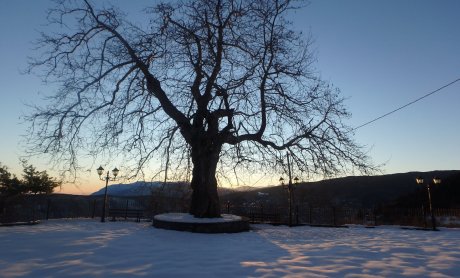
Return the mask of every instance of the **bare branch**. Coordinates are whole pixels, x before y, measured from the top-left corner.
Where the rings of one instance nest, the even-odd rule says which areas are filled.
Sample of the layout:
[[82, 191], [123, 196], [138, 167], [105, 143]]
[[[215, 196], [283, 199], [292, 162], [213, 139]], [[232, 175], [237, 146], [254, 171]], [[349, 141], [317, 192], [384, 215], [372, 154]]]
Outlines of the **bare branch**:
[[36, 47], [44, 51], [37, 59], [31, 60], [30, 70], [38, 69], [44, 80], [57, 83], [58, 91], [49, 100], [49, 107], [39, 107], [27, 118], [31, 123], [29, 141], [36, 153], [48, 153], [57, 161], [69, 166], [68, 171], [77, 171], [81, 155], [98, 156], [122, 155], [131, 169], [132, 176], [140, 175], [157, 159], [167, 170], [188, 171], [180, 162], [193, 161], [193, 214], [200, 216], [217, 214], [217, 181], [215, 176], [219, 162], [229, 172], [247, 168], [251, 163], [262, 169], [283, 169], [282, 157], [287, 150], [291, 154], [298, 169], [309, 174], [333, 175], [356, 169], [365, 173], [373, 169], [361, 147], [352, 140], [350, 129], [342, 121], [349, 116], [338, 90], [314, 74], [311, 38], [293, 31], [287, 17], [290, 10], [295, 8], [289, 0], [264, 0], [250, 1], [228, 0], [198, 0], [159, 4], [148, 10], [149, 23], [146, 28], [127, 22], [122, 13], [113, 7], [100, 9], [98, 4], [85, 0], [81, 2], [62, 1], [49, 14], [50, 23], [66, 28], [62, 34], [43, 34]]

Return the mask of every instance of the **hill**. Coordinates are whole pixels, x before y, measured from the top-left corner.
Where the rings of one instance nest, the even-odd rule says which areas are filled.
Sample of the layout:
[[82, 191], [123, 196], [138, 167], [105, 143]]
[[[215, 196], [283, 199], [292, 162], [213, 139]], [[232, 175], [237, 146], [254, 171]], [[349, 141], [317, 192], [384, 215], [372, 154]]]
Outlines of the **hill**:
[[[191, 190], [189, 184], [185, 182], [168, 182], [166, 183], [157, 181], [153, 182], [137, 181], [137, 182], [126, 184], [115, 184], [109, 185], [107, 191], [109, 196], [147, 196], [152, 194], [153, 192], [160, 191], [164, 194], [171, 195], [173, 196], [178, 194], [179, 195], [190, 193]], [[231, 188], [219, 187], [218, 190], [220, 196], [224, 196], [236, 192], [240, 192], [252, 190], [255, 188], [251, 187], [243, 187]], [[91, 194], [91, 196], [96, 196], [103, 195], [105, 190], [105, 186], [99, 190]]]
[[[387, 204], [393, 202], [403, 196], [409, 196], [414, 193], [419, 191], [421, 186], [416, 184], [415, 179], [418, 175], [427, 179], [438, 176], [449, 184], [443, 183], [438, 187], [451, 188], [459, 188], [460, 185], [452, 186], [452, 177], [456, 175], [460, 175], [460, 170], [447, 171], [413, 172], [374, 176], [353, 176], [326, 180], [315, 182], [300, 183], [295, 186], [294, 197], [297, 202], [306, 203], [316, 206], [338, 206], [361, 207], [373, 207], [380, 204]], [[224, 202], [229, 201], [236, 204], [246, 204], [254, 202], [258, 202], [285, 205], [287, 201], [287, 191], [280, 186], [266, 188], [261, 188], [244, 193], [236, 192], [223, 197]], [[449, 194], [444, 192], [444, 196]]]
[[[107, 189], [108, 195], [115, 196], [141, 196], [150, 195], [153, 189], [159, 188], [164, 184], [161, 182], [152, 182], [138, 181], [133, 183], [127, 184], [113, 184], [108, 186]], [[91, 194], [92, 196], [103, 195], [105, 191], [105, 186], [99, 190]]]
[[[415, 177], [421, 176], [428, 180], [436, 175], [443, 180], [441, 185], [433, 189], [434, 201], [438, 206], [449, 207], [460, 205], [460, 171], [456, 170], [445, 171], [413, 172], [373, 176], [352, 176], [313, 182], [306, 182], [295, 185], [294, 198], [296, 202], [307, 203], [316, 206], [372, 207], [383, 204], [391, 204], [399, 206], [413, 206], [427, 195], [424, 187], [416, 184]], [[270, 203], [276, 205], [285, 205], [287, 201], [287, 191], [280, 186], [257, 188], [246, 187], [242, 188], [230, 188], [218, 187], [222, 203], [229, 201], [234, 204]], [[182, 182], [169, 182], [164, 186], [164, 182], [149, 182], [140, 181], [129, 184], [116, 184], [108, 186], [108, 194], [112, 196], [147, 196], [160, 191], [162, 196], [187, 198], [191, 191], [188, 183]], [[98, 191], [91, 196], [104, 195], [104, 187]]]

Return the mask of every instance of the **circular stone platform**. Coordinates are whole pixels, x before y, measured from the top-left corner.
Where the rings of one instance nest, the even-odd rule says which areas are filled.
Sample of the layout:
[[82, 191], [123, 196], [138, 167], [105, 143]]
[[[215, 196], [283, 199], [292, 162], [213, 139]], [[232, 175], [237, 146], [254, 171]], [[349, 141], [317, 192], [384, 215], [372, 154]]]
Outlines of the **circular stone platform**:
[[239, 216], [227, 214], [222, 214], [220, 218], [195, 218], [193, 215], [185, 213], [167, 213], [165, 214], [160, 214], [155, 216], [153, 222], [154, 227], [163, 229], [201, 233], [234, 233], [248, 231], [249, 229], [249, 222], [245, 219]]

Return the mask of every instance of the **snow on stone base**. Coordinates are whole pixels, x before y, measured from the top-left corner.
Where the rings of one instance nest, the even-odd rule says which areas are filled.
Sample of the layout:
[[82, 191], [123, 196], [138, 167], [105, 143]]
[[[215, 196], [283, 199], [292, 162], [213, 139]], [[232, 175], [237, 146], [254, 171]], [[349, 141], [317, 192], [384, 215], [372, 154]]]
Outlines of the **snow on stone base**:
[[156, 220], [172, 222], [187, 223], [222, 223], [229, 222], [240, 221], [243, 219], [239, 216], [228, 214], [222, 214], [220, 218], [197, 218], [190, 214], [186, 213], [166, 213], [164, 214], [160, 214], [155, 216], [154, 219]]

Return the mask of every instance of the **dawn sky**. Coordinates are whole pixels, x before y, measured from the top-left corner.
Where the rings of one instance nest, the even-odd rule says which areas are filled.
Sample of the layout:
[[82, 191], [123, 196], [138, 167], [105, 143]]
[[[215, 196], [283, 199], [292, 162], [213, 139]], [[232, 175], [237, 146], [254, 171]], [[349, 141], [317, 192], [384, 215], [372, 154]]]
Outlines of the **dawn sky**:
[[[404, 105], [460, 77], [460, 1], [452, 0], [435, 1], [415, 0], [398, 1], [332, 0], [312, 0], [310, 4], [293, 14], [292, 20], [296, 29], [313, 35], [315, 42], [313, 46], [317, 57], [316, 68], [322, 77], [341, 89], [352, 118], [346, 121], [349, 125], [355, 127]], [[380, 120], [356, 130], [355, 138], [357, 142], [367, 147], [375, 164], [386, 163], [382, 168], [384, 173], [460, 169], [460, 123], [460, 81], [445, 89]], [[23, 153], [23, 147], [19, 144], [20, 136], [25, 134], [27, 124], [21, 124], [20, 116], [28, 111], [26, 103], [41, 103], [41, 97], [52, 94], [53, 87], [44, 86], [36, 76], [21, 74], [27, 65], [27, 56], [37, 55], [31, 42], [38, 37], [38, 32], [46, 21], [46, 9], [54, 5], [53, 1], [0, 0], [0, 150], [0, 161], [19, 176], [21, 171], [19, 158]], [[85, 194], [93, 192], [104, 184], [97, 182], [93, 171], [88, 174], [82, 173], [78, 186], [64, 185], [63, 192]], [[104, 1], [117, 4], [132, 16], [153, 1]], [[41, 170], [48, 170], [46, 162], [36, 158], [30, 161]], [[135, 21], [142, 21], [143, 17], [137, 16]], [[251, 180], [247, 185], [253, 185]]]

